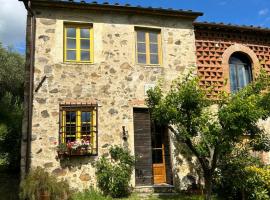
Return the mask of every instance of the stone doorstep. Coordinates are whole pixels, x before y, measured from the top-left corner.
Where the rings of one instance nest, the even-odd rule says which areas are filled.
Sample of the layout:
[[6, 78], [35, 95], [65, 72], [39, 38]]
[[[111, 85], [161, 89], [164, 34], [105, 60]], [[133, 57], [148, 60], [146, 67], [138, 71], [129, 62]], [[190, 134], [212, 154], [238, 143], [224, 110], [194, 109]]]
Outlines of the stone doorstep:
[[145, 200], [150, 198], [148, 197], [159, 197], [157, 198], [161, 197], [163, 199], [171, 198], [180, 196], [181, 193], [179, 193], [174, 191], [163, 193], [165, 192], [160, 193], [156, 192], [142, 193], [141, 193], [137, 191], [138, 198], [139, 197], [141, 198], [139, 199]]
[[167, 198], [177, 197], [181, 195], [183, 193], [172, 192], [170, 193], [153, 193], [152, 196], [157, 197], [164, 197], [162, 198], [169, 197]]
[[142, 200], [148, 200], [150, 196], [150, 200], [151, 198], [152, 197], [159, 197], [157, 198], [161, 197], [163, 199], [171, 198], [180, 196], [180, 193], [138, 193], [137, 196]]
[[165, 184], [161, 184], [163, 185], [158, 185], [142, 186], [136, 186], [134, 190], [135, 192], [142, 193], [153, 193], [157, 194], [161, 193], [166, 194], [166, 193], [170, 194], [174, 194], [175, 193], [174, 188], [174, 186], [173, 185]]

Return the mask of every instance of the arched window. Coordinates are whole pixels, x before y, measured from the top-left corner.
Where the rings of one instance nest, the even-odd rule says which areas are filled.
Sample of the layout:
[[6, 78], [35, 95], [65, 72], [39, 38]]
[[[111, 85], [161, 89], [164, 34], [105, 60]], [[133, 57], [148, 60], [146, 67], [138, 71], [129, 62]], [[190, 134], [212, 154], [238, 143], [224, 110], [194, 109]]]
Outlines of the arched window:
[[229, 62], [230, 68], [230, 88], [232, 93], [236, 92], [247, 85], [248, 84], [252, 81], [252, 76], [251, 63], [249, 59], [246, 55], [242, 53], [237, 52], [231, 55]]

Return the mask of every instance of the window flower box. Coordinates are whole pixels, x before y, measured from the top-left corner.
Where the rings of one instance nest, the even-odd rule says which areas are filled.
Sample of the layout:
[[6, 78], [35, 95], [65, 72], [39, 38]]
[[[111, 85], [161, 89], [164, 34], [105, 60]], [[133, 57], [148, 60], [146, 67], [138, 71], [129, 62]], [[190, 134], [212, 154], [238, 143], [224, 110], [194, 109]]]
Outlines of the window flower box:
[[60, 160], [66, 158], [64, 157], [77, 156], [82, 156], [91, 155], [91, 146], [89, 141], [81, 140], [76, 140], [76, 141], [64, 143], [59, 144], [57, 148], [57, 151], [58, 157]]

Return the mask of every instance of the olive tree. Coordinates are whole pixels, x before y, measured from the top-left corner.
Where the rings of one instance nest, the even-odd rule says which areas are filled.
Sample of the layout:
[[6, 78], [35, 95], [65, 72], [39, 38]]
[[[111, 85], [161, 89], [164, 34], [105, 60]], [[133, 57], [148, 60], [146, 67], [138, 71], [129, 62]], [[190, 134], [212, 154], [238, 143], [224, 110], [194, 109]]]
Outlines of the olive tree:
[[14, 171], [18, 171], [20, 162], [20, 146], [21, 130], [23, 109], [22, 108], [23, 97], [24, 75], [24, 57], [11, 49], [7, 49], [2, 46], [0, 41], [0, 172], [2, 169], [6, 169]]
[[253, 82], [246, 87], [234, 94], [229, 94], [225, 92], [220, 93], [219, 97], [215, 99], [208, 96], [213, 90], [207, 90], [200, 87], [198, 78], [190, 74], [184, 78], [179, 78], [174, 81], [169, 91], [165, 92], [162, 89], [162, 85], [148, 91], [148, 97], [146, 101], [151, 113], [151, 118], [161, 124], [166, 124], [173, 135], [175, 142], [179, 145], [183, 145], [187, 146], [189, 150], [199, 163], [203, 174], [205, 186], [205, 199], [211, 199], [213, 178], [218, 162], [222, 156], [231, 152], [235, 146], [242, 140], [244, 135], [249, 137], [245, 144], [251, 143], [262, 150], [269, 150], [269, 143], [264, 129], [258, 125], [259, 120], [267, 119], [270, 114], [270, 97], [269, 88], [270, 82], [268, 76], [262, 72], [260, 76]]

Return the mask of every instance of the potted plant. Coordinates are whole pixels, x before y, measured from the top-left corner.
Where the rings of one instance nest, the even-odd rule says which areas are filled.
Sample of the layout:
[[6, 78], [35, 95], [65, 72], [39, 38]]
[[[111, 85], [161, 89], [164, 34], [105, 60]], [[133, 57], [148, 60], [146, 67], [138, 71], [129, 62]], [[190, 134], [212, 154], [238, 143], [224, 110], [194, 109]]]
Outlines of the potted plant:
[[20, 198], [22, 199], [37, 200], [62, 200], [67, 199], [67, 198], [69, 194], [69, 186], [67, 182], [62, 180], [63, 181], [58, 181], [56, 177], [52, 175], [45, 171], [45, 169], [40, 167], [37, 167], [31, 171], [21, 183], [20, 188]]
[[57, 147], [58, 158], [60, 159], [60, 160], [65, 158], [67, 156], [72, 156], [89, 155], [90, 153], [91, 145], [89, 140], [81, 139], [82, 140], [69, 141], [66, 143], [60, 143]]
[[68, 148], [66, 144], [62, 143], [60, 143], [57, 147], [58, 158], [59, 157], [61, 160], [67, 153], [68, 155]]
[[39, 196], [40, 196], [40, 200], [50, 200], [50, 194], [46, 191], [42, 191], [44, 192], [41, 192]]

